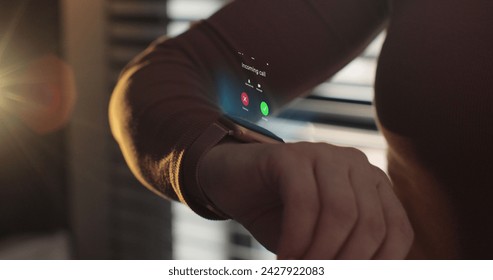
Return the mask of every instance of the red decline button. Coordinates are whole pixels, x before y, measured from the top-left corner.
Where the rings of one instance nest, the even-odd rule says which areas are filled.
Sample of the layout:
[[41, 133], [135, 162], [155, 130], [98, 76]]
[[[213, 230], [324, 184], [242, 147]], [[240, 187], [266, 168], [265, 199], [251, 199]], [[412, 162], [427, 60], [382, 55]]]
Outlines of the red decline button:
[[244, 106], [248, 106], [249, 104], [249, 98], [247, 94], [248, 93], [243, 92], [241, 95], [241, 99], [242, 103]]

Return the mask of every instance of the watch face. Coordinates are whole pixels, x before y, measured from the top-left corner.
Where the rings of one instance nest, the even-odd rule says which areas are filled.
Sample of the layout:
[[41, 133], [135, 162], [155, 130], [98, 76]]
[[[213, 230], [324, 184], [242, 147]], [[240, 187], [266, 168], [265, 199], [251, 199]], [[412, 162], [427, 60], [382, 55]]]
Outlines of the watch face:
[[221, 109], [224, 113], [237, 119], [241, 119], [252, 123], [261, 126], [267, 122], [272, 115], [274, 107], [269, 96], [268, 82], [270, 65], [269, 62], [263, 59], [241, 51], [237, 51], [236, 69], [241, 71], [235, 74], [229, 73], [223, 74], [219, 82], [220, 90], [219, 100]]

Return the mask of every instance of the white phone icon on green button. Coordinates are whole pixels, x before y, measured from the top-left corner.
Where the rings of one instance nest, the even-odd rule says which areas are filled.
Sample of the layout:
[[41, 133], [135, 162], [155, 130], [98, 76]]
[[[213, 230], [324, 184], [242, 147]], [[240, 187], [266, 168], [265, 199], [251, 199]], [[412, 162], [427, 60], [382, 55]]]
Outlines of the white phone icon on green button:
[[268, 116], [269, 114], [269, 108], [268, 104], [264, 101], [262, 101], [260, 105], [260, 108], [261, 112], [264, 116]]

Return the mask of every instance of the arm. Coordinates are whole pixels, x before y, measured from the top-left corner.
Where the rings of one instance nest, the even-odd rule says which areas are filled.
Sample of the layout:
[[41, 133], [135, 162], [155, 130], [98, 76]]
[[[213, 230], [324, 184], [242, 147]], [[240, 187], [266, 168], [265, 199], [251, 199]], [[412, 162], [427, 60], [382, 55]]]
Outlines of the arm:
[[[196, 170], [197, 162], [190, 162], [190, 152], [198, 145], [197, 141], [222, 114], [214, 104], [219, 90], [219, 80], [224, 73], [241, 76], [241, 70], [235, 56], [237, 50], [264, 57], [272, 65], [268, 85], [274, 96], [274, 102], [280, 106], [297, 97], [334, 74], [362, 50], [384, 23], [387, 11], [385, 1], [367, 0], [321, 1], [251, 0], [234, 2], [210, 18], [179, 37], [163, 42], [159, 42], [136, 60], [124, 72], [112, 98], [110, 110], [112, 129], [130, 167], [142, 183], [159, 194], [187, 203], [197, 212], [207, 217], [213, 216], [192, 199], [194, 191], [192, 186], [183, 183], [185, 178], [200, 177]], [[273, 200], [267, 199], [266, 203], [280, 205], [287, 203], [280, 193], [254, 192], [245, 185], [237, 184], [238, 189], [231, 190], [222, 186], [232, 182], [225, 180], [213, 183], [216, 187], [213, 191], [204, 184], [204, 189], [214, 203], [254, 232], [262, 229], [256, 226], [248, 227], [251, 222], [225, 205], [225, 201], [233, 202], [238, 191], [252, 194], [253, 198], [274, 196]], [[239, 159], [249, 150], [244, 147], [249, 146], [253, 154], [260, 154], [266, 145], [243, 145], [226, 140], [230, 145], [217, 145], [208, 152], [203, 148], [202, 166], [215, 167], [206, 174], [214, 174], [226, 167], [221, 160], [226, 154], [240, 151]], [[270, 250], [279, 251], [277, 243], [291, 240], [279, 241], [280, 221], [266, 238], [257, 236]], [[235, 162], [228, 173], [232, 174], [249, 164], [259, 164], [253, 158]], [[252, 166], [259, 178], [268, 170]], [[292, 257], [303, 257], [302, 251], [293, 253]], [[272, 182], [258, 181], [260, 187]], [[283, 231], [289, 233], [291, 224], [286, 227]], [[307, 234], [312, 233], [313, 224]], [[279, 172], [287, 171], [280, 167]]]

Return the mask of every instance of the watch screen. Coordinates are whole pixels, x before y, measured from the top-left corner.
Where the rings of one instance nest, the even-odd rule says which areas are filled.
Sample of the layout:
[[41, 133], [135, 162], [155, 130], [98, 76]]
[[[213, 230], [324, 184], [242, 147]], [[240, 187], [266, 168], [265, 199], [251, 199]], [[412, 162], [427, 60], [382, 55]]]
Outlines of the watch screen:
[[273, 105], [271, 101], [268, 87], [269, 71], [270, 66], [268, 61], [241, 51], [237, 51], [237, 69], [241, 69], [241, 73], [234, 75], [230, 74], [222, 77], [223, 81], [220, 82], [221, 89], [220, 92], [220, 105], [224, 113], [237, 119], [240, 119], [254, 123], [260, 126], [264, 123], [268, 122], [273, 113]]

